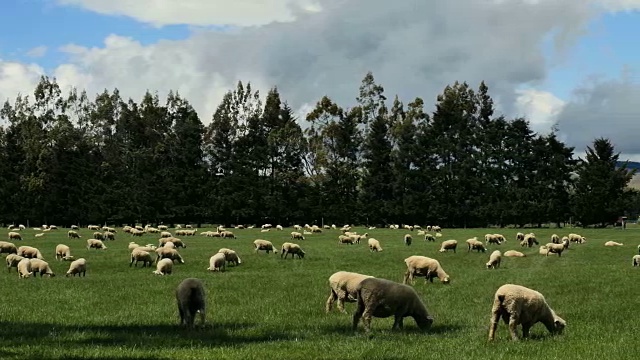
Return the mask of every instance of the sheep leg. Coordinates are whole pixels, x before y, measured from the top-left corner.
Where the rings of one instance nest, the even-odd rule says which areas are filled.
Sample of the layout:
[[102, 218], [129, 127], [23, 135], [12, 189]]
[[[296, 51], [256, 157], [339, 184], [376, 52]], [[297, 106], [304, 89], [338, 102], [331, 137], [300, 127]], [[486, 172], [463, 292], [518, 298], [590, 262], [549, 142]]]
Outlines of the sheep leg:
[[363, 312], [362, 316], [362, 320], [364, 328], [366, 333], [369, 333], [371, 324], [373, 309], [368, 308]]
[[205, 309], [202, 309], [198, 311], [200, 320], [200, 324], [203, 328], [205, 325], [205, 320], [206, 314]]
[[489, 333], [489, 341], [493, 341], [495, 337], [495, 333], [500, 319], [500, 310], [501, 309], [497, 308], [492, 312], [491, 323]]
[[530, 324], [524, 324], [523, 322], [522, 327], [522, 336], [523, 338], [527, 338], [529, 337], [529, 333], [531, 326]]
[[403, 280], [403, 284], [408, 284], [408, 281], [411, 275], [410, 276], [410, 272], [411, 271], [407, 270], [404, 275]]
[[325, 310], [326, 312], [327, 313], [331, 311], [333, 303], [334, 303], [337, 298], [337, 294], [335, 293], [333, 289], [331, 289], [330, 292], [330, 294], [326, 302]]
[[508, 325], [511, 336], [513, 341], [518, 341], [517, 328], [517, 324], [518, 320], [517, 317], [512, 315], [509, 320], [509, 325]]
[[355, 331], [357, 330], [357, 326], [364, 312], [364, 304], [359, 301], [358, 303], [358, 307], [354, 313], [353, 318], [352, 326], [352, 330]]
[[394, 323], [392, 327], [392, 330], [399, 330], [403, 328], [403, 316], [401, 315], [396, 314], [395, 317]]

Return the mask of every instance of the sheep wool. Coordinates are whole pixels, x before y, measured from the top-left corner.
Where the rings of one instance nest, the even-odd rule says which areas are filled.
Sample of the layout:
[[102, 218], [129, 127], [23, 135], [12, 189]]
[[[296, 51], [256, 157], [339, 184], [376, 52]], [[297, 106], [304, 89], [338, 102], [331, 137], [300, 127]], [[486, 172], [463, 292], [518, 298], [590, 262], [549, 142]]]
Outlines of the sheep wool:
[[5, 259], [7, 266], [8, 271], [10, 272], [12, 267], [14, 267], [17, 269], [19, 262], [25, 258], [16, 254], [9, 254]]
[[442, 242], [439, 252], [445, 252], [452, 249], [455, 254], [457, 246], [457, 241], [455, 240], [447, 240]]
[[33, 258], [28, 261], [30, 261], [31, 271], [34, 273], [39, 273], [41, 278], [43, 275], [47, 275], [50, 277], [54, 277], [55, 275], [48, 263], [43, 260], [35, 258]]
[[216, 271], [220, 272], [225, 270], [226, 264], [226, 259], [224, 253], [216, 253], [216, 254], [210, 257], [209, 264], [210, 264], [207, 270], [212, 271]]
[[372, 277], [372, 276], [352, 272], [338, 271], [330, 276], [328, 280], [329, 280], [330, 293], [326, 303], [325, 309], [327, 313], [331, 311], [333, 303], [337, 300], [337, 307], [340, 312], [345, 313], [344, 302], [357, 302], [357, 293], [356, 289], [362, 280]]
[[495, 250], [490, 256], [489, 260], [486, 264], [487, 269], [496, 269], [500, 267], [502, 253], [498, 250]]
[[68, 270], [65, 276], [67, 277], [71, 275], [75, 277], [76, 273], [77, 274], [79, 278], [81, 273], [83, 277], [86, 277], [86, 260], [83, 258], [79, 258], [79, 259], [72, 261]]
[[368, 241], [368, 246], [371, 252], [379, 252], [384, 250], [381, 247], [380, 243], [377, 239], [371, 238], [369, 238]]
[[281, 251], [281, 259], [284, 255], [284, 259], [286, 259], [288, 254], [292, 254], [292, 259], [294, 259], [296, 254], [297, 255], [299, 259], [303, 259], [305, 255], [305, 253], [298, 244], [286, 242], [282, 244]]
[[17, 254], [18, 250], [14, 243], [9, 242], [1, 241], [0, 242], [0, 254], [4, 253], [9, 254]]
[[550, 255], [549, 254], [549, 253], [553, 253], [558, 254], [559, 258], [560, 257], [565, 248], [564, 244], [547, 243], [545, 246], [547, 250], [546, 256]]
[[234, 250], [226, 248], [222, 248], [217, 252], [225, 255], [225, 257], [226, 261], [235, 265], [236, 266], [242, 263], [242, 261]]
[[206, 296], [202, 280], [194, 278], [186, 278], [178, 286], [175, 293], [180, 319], [180, 325], [193, 328], [196, 314], [199, 314], [201, 326], [204, 326], [206, 314]]
[[23, 258], [23, 259], [19, 261], [17, 267], [19, 278], [26, 278], [31, 277], [33, 273], [32, 274], [30, 259], [28, 258]]
[[161, 259], [161, 260], [157, 262], [156, 269], [156, 270], [152, 272], [153, 274], [160, 275], [167, 275], [172, 274], [173, 262], [171, 259]]
[[278, 252], [276, 247], [269, 241], [261, 239], [257, 239], [253, 242], [256, 254], [259, 250], [263, 250], [268, 254], [271, 252], [277, 253]]
[[438, 260], [423, 256], [414, 255], [407, 258], [404, 261], [407, 267], [407, 271], [405, 272], [403, 282], [404, 284], [413, 283], [415, 276], [425, 276], [425, 283], [428, 281], [433, 283], [433, 278], [437, 277], [444, 284], [450, 284], [450, 277], [442, 268]]
[[363, 280], [356, 286], [357, 309], [353, 316], [352, 327], [355, 332], [361, 319], [366, 333], [370, 332], [370, 326], [372, 317], [383, 318], [394, 316], [394, 322], [392, 329], [394, 330], [403, 328], [403, 319], [406, 317], [412, 317], [420, 329], [424, 331], [428, 330], [431, 326], [434, 320], [429, 314], [424, 303], [422, 301], [415, 290], [410, 286], [398, 283], [388, 280], [371, 277]]
[[506, 284], [499, 287], [494, 296], [491, 318], [491, 324], [489, 332], [489, 342], [494, 340], [499, 320], [502, 318], [508, 324], [509, 330], [512, 340], [517, 341], [518, 337], [516, 330], [517, 326], [522, 325], [522, 334], [523, 338], [527, 338], [531, 327], [539, 322], [543, 323], [551, 334], [561, 334], [566, 326], [566, 321], [557, 315], [554, 311], [548, 304], [544, 296], [539, 292], [519, 285], [511, 284]]
[[604, 243], [604, 246], [610, 247], [615, 246], [621, 246], [625, 245], [623, 243], [619, 243], [614, 241], [608, 241]]
[[507, 250], [503, 255], [503, 256], [508, 257], [525, 257], [527, 256], [523, 253], [518, 251], [512, 250]]

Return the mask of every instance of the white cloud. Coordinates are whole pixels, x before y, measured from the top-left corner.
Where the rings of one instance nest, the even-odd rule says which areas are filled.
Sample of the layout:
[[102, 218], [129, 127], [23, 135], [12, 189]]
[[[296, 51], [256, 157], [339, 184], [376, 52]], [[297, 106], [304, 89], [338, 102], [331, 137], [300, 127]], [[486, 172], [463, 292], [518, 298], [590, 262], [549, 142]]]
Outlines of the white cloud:
[[27, 51], [27, 56], [34, 58], [36, 58], [43, 57], [46, 53], [48, 49], [47, 46], [38, 46]]
[[25, 64], [0, 60], [0, 102], [3, 103], [8, 100], [12, 102], [16, 98], [18, 94], [27, 95], [31, 94], [34, 90], [34, 86], [42, 75], [45, 73], [43, 68], [35, 64]]
[[248, 26], [268, 24], [274, 21], [293, 21], [298, 13], [307, 11], [312, 12], [319, 11], [320, 5], [314, 0], [174, 0], [56, 0], [63, 5], [73, 5], [82, 7], [95, 12], [110, 15], [125, 15], [142, 22], [157, 26], [181, 24], [204, 26], [213, 25], [227, 25]]
[[635, 11], [640, 10], [640, 0], [597, 0], [597, 3], [602, 6], [609, 11], [613, 12], [624, 11]]
[[566, 102], [549, 92], [533, 89], [518, 89], [516, 92], [518, 95], [516, 99], [516, 107], [517, 115], [525, 117], [529, 120], [534, 131], [539, 132], [549, 132], [556, 121], [558, 116], [565, 105]]

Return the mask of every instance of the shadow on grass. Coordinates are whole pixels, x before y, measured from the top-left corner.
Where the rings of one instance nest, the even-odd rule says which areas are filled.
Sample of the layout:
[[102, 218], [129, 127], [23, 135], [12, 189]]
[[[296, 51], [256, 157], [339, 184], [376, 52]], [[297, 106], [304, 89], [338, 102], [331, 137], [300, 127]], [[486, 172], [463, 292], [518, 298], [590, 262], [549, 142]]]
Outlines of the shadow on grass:
[[[428, 331], [423, 331], [413, 324], [407, 324], [406, 321], [403, 329], [399, 330], [392, 330], [386, 327], [382, 328], [374, 324], [372, 320], [372, 333], [405, 334], [413, 334], [436, 335], [452, 333], [460, 331], [463, 327], [458, 325], [433, 325]], [[361, 323], [358, 325], [358, 329], [354, 332], [351, 326], [351, 321], [347, 325], [328, 325], [323, 327], [323, 333], [329, 335], [333, 334], [352, 335], [356, 336], [364, 333], [364, 329]]]
[[293, 335], [280, 332], [262, 332], [250, 331], [250, 334], [243, 334], [243, 330], [250, 330], [258, 326], [254, 323], [217, 323], [191, 329], [182, 328], [177, 325], [166, 324], [156, 325], [67, 325], [44, 323], [24, 323], [0, 322], [0, 343], [10, 343], [14, 346], [26, 345], [30, 346], [34, 345], [34, 339], [38, 339], [36, 345], [59, 347], [61, 342], [76, 345], [129, 346], [158, 349], [167, 348], [189, 348], [195, 346], [239, 346], [246, 344], [295, 339]]

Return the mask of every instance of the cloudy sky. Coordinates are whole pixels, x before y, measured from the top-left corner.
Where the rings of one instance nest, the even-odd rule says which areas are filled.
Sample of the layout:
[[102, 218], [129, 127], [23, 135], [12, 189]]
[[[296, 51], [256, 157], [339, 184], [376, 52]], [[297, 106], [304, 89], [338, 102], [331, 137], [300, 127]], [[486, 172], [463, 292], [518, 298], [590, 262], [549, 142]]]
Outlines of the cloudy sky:
[[640, 0], [204, 0], [4, 0], [0, 6], [0, 101], [31, 92], [41, 74], [55, 76], [62, 85], [87, 89], [91, 94], [116, 87], [126, 96], [138, 100], [147, 89], [163, 94], [174, 88], [190, 100], [207, 124], [222, 95], [240, 80], [249, 82], [262, 91], [277, 85], [285, 99], [302, 114], [326, 94], [345, 107], [353, 105], [359, 84], [366, 72], [371, 71], [390, 97], [397, 93], [406, 102], [419, 95], [431, 106], [443, 87], [459, 79], [475, 86], [484, 79], [504, 115], [528, 117], [536, 131], [547, 132], [556, 121], [562, 138], [580, 153], [595, 137], [608, 136], [627, 159], [640, 160], [640, 122], [640, 48], [636, 45], [640, 27]]

